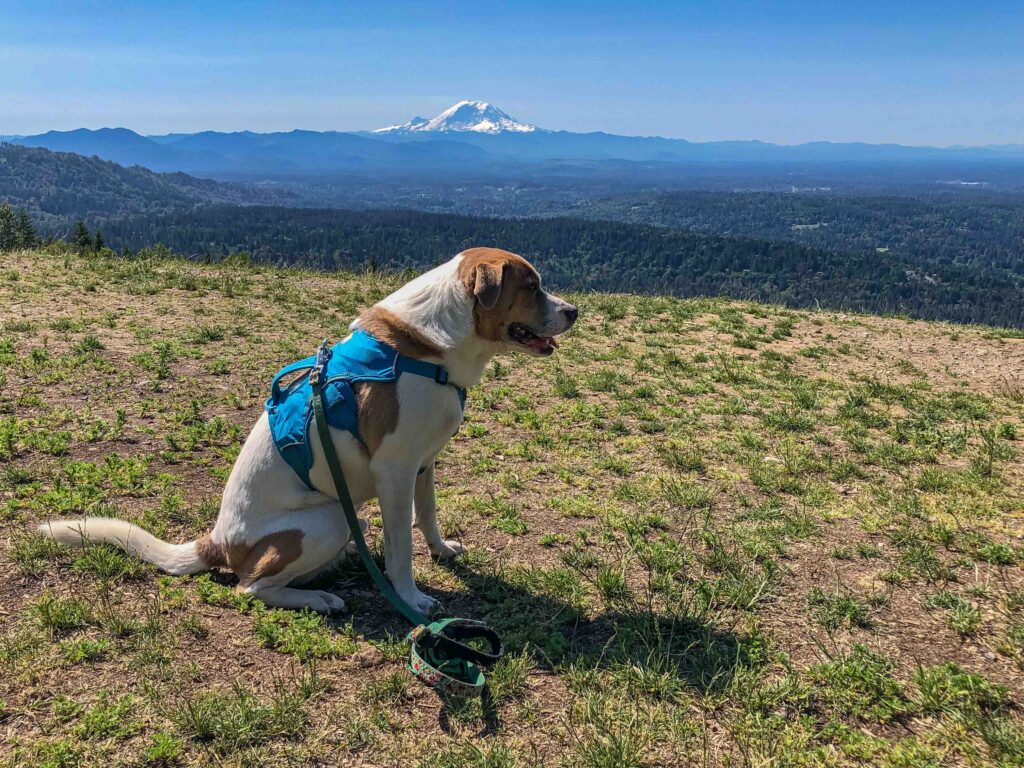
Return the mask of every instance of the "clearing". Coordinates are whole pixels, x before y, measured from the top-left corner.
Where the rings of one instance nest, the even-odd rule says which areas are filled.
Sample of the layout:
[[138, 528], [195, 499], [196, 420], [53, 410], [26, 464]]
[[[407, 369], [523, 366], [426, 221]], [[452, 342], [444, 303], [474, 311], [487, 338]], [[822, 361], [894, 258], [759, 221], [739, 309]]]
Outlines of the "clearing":
[[[339, 339], [356, 313], [400, 285], [400, 276], [319, 274], [230, 263], [208, 266], [145, 253], [129, 261], [55, 251], [3, 254], [0, 284], [0, 764], [23, 766], [416, 766], [1021, 765], [1024, 760], [1024, 578], [1024, 469], [1021, 465], [1024, 339], [1019, 332], [733, 302], [608, 295], [575, 296], [582, 317], [553, 359], [500, 358], [469, 396], [466, 423], [438, 463], [441, 527], [470, 548], [454, 565], [434, 563], [417, 540], [418, 582], [453, 614], [484, 619], [503, 632], [510, 655], [490, 676], [496, 706], [441, 701], [404, 671], [403, 622], [378, 595], [356, 561], [323, 581], [345, 598], [352, 614], [337, 620], [267, 608], [235, 595], [227, 574], [170, 578], [105, 547], [74, 553], [30, 535], [34, 524], [53, 516], [104, 514], [127, 518], [172, 541], [190, 540], [210, 529], [228, 471], [280, 365], [311, 353], [324, 335]], [[373, 547], [381, 546], [376, 509], [369, 509]]]

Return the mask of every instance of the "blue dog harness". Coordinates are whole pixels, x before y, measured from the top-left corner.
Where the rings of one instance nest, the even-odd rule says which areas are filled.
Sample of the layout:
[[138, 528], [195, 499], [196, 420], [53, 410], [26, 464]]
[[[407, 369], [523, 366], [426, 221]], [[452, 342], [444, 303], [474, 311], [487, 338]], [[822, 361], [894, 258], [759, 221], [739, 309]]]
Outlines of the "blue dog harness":
[[[358, 404], [352, 385], [358, 382], [395, 382], [404, 372], [432, 379], [439, 384], [452, 386], [457, 392], [461, 408], [465, 407], [466, 389], [448, 382], [448, 372], [445, 367], [402, 355], [365, 331], [357, 330], [347, 339], [330, 348], [325, 371], [324, 395], [326, 399], [326, 415], [329, 426], [348, 431], [366, 448], [358, 426]], [[309, 475], [313, 460], [309, 437], [310, 424], [313, 418], [312, 389], [309, 377], [302, 375], [282, 390], [282, 379], [299, 372], [313, 369], [317, 363], [317, 354], [283, 367], [273, 379], [270, 396], [265, 405], [274, 442], [280, 454], [308, 487], [313, 488]]]

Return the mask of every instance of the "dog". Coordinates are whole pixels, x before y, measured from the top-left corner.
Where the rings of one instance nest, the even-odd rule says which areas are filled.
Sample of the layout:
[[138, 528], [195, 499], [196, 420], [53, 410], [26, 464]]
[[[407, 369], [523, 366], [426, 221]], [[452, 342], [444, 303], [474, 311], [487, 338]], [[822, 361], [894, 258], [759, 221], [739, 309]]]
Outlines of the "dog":
[[[221, 566], [237, 574], [239, 591], [255, 596], [269, 606], [331, 614], [345, 610], [344, 601], [332, 592], [300, 588], [343, 557], [352, 537], [314, 428], [308, 434], [314, 462], [309, 470], [310, 488], [281, 456], [264, 411], [248, 436], [229, 476], [216, 522], [210, 534], [184, 544], [168, 544], [127, 521], [105, 518], [49, 521], [38, 532], [70, 546], [109, 542], [171, 574], [192, 574]], [[578, 308], [542, 289], [539, 272], [521, 256], [496, 248], [472, 248], [418, 277], [359, 315], [349, 328], [364, 331], [405, 356], [445, 366], [451, 384], [467, 389], [479, 382], [488, 363], [496, 354], [516, 351], [535, 356], [551, 356], [558, 345], [555, 337], [568, 331], [578, 317]], [[412, 573], [413, 526], [421, 532], [433, 557], [450, 558], [464, 551], [461, 542], [443, 539], [437, 521], [434, 480], [434, 460], [462, 423], [462, 404], [457, 390], [422, 376], [404, 375], [392, 382], [361, 382], [355, 385], [361, 443], [348, 430], [329, 430], [356, 508], [376, 497], [379, 501], [383, 525], [386, 574], [399, 595], [416, 610], [429, 615], [437, 601], [417, 589]]]

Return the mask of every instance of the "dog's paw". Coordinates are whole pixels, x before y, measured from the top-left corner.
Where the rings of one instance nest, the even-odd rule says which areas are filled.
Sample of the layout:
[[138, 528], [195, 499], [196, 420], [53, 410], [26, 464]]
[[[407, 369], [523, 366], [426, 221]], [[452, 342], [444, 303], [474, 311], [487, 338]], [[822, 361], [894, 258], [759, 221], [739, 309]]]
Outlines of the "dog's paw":
[[431, 554], [435, 557], [442, 559], [448, 559], [463, 553], [466, 550], [463, 544], [454, 540], [444, 540], [431, 550]]
[[311, 592], [307, 607], [315, 612], [327, 615], [339, 614], [344, 612], [346, 607], [343, 599], [332, 593], [326, 591], [316, 590]]
[[[358, 548], [354, 539], [350, 537], [349, 541], [343, 548], [343, 557], [347, 558], [355, 556], [358, 556]], [[362, 518], [358, 518], [359, 526], [364, 536], [366, 535], [369, 527], [369, 522]]]
[[412, 608], [429, 617], [433, 611], [438, 605], [438, 601], [434, 598], [421, 592], [417, 590], [407, 594], [399, 594]]

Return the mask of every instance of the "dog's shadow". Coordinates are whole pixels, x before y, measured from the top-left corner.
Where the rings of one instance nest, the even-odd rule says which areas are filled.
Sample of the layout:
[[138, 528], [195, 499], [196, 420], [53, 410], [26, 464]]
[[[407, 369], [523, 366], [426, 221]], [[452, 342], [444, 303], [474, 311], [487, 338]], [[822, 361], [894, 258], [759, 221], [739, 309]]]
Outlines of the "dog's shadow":
[[[631, 600], [584, 604], [578, 581], [569, 570], [516, 568], [484, 572], [456, 561], [442, 566], [460, 583], [461, 590], [428, 589], [444, 606], [438, 616], [456, 616], [484, 621], [501, 635], [509, 661], [527, 652], [541, 675], [571, 668], [578, 674], [614, 669], [633, 684], [654, 695], [674, 696], [686, 691], [704, 694], [727, 689], [738, 667], [756, 643], [736, 632], [717, 628], [697, 611], [678, 610], [671, 614], [644, 607]], [[352, 613], [342, 620], [369, 639], [404, 637], [409, 628], [375, 588], [359, 563], [351, 561], [316, 586], [339, 591], [349, 604]], [[502, 704], [523, 694], [526, 687], [525, 671], [499, 668], [488, 674], [495, 688], [477, 702], [442, 700], [439, 726], [448, 731], [453, 721], [480, 720], [484, 734], [498, 730]]]

